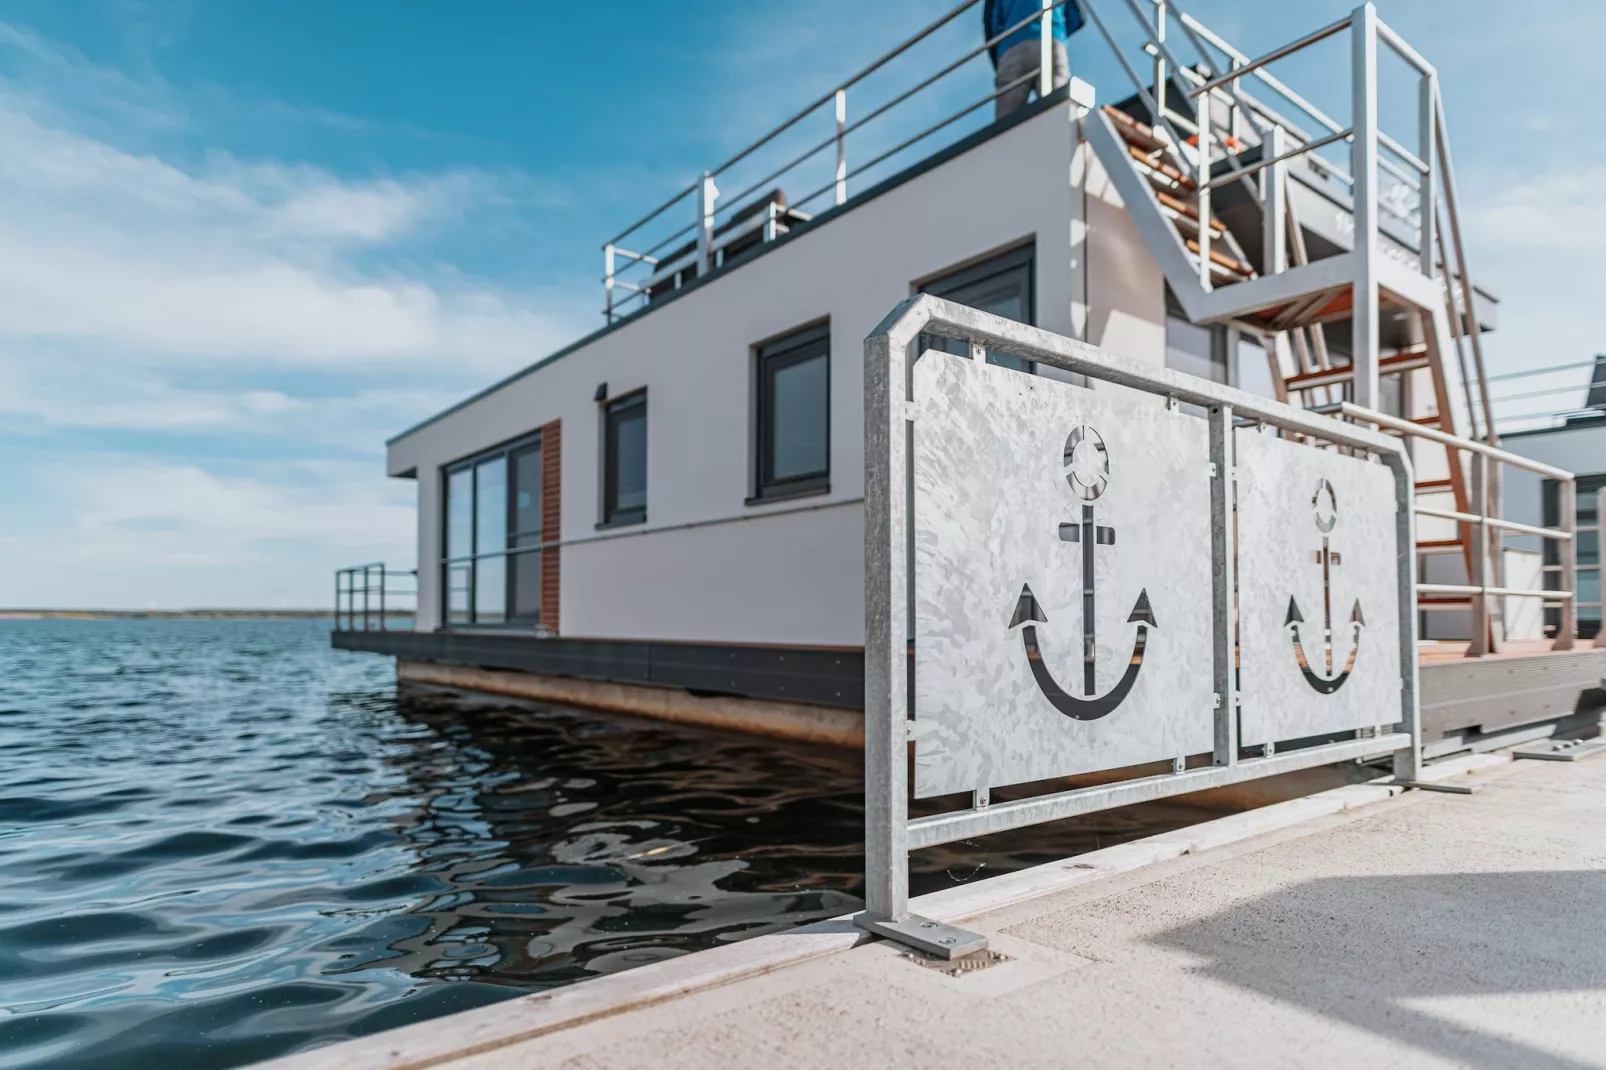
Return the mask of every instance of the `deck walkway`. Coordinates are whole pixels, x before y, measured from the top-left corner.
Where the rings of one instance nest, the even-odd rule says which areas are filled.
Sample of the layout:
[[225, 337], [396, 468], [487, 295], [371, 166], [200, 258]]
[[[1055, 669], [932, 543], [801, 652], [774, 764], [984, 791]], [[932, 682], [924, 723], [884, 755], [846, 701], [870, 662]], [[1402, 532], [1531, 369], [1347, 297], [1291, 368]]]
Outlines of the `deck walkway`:
[[[1389, 797], [1377, 786], [1354, 786], [922, 898], [916, 909], [984, 931], [1011, 961], [954, 978], [913, 962], [887, 943], [859, 943], [836, 922], [577, 985], [550, 1000], [527, 999], [285, 1060], [285, 1066], [475, 1070], [518, 1068], [911, 1066], [1030, 1067], [1101, 1066], [1493, 1066], [1569, 1070], [1606, 1064], [1606, 765], [1606, 756], [1573, 763], [1497, 763], [1471, 774], [1486, 789], [1472, 797], [1417, 792]], [[814, 956], [760, 970], [754, 955], [787, 941], [817, 943]], [[701, 982], [685, 971], [702, 958]]]

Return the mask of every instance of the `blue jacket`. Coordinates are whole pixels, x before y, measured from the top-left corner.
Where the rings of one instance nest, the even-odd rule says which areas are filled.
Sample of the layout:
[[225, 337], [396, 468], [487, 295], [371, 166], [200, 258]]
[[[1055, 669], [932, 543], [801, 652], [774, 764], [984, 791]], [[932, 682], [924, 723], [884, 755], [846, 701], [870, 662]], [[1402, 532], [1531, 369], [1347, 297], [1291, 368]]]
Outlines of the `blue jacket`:
[[[983, 6], [985, 39], [989, 40], [1041, 10], [1041, 0], [986, 0]], [[1075, 0], [1055, 7], [1051, 16], [1051, 36], [1056, 40], [1062, 41], [1082, 27], [1083, 19]], [[991, 57], [995, 66], [1003, 53], [1016, 44], [1039, 40], [1040, 24], [1033, 20], [992, 46]]]

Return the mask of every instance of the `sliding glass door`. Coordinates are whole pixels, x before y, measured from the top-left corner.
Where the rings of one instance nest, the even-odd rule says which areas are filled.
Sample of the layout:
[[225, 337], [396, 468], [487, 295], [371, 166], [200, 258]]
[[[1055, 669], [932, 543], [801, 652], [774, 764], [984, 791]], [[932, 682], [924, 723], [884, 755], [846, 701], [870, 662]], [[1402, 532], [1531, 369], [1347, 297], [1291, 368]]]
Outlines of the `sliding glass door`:
[[459, 463], [446, 471], [445, 554], [441, 562], [449, 625], [498, 626], [513, 623], [532, 625], [540, 622], [542, 518], [542, 451], [538, 437]]

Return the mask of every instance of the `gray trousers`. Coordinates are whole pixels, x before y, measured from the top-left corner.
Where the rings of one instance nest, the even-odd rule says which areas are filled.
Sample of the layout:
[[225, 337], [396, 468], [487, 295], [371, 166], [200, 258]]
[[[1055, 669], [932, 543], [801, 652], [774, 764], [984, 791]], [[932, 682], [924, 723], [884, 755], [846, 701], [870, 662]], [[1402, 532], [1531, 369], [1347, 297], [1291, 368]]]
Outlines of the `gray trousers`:
[[[1032, 79], [1001, 93], [996, 100], [995, 118], [1000, 118], [1024, 106], [1039, 87], [1038, 73], [1040, 69], [1040, 41], [1034, 40], [1013, 45], [999, 57], [995, 78], [995, 90], [1001, 90], [1006, 86], [1032, 75]], [[1052, 42], [1052, 86], [1058, 88], [1067, 85], [1069, 80], [1067, 52], [1065, 42], [1057, 39]]]

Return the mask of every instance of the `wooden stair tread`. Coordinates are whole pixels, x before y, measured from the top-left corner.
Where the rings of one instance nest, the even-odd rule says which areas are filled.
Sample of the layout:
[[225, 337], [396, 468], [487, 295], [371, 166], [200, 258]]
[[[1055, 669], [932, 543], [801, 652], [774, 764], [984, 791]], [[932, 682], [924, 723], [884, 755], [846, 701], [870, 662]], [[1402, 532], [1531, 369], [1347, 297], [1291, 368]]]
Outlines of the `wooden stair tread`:
[[[1212, 264], [1247, 279], [1253, 275], [1253, 268], [1221, 253], [1212, 247], [1209, 254]], [[1196, 254], [1200, 251], [1199, 243], [1193, 239], [1187, 239], [1185, 244], [1190, 251]]]
[[1163, 161], [1150, 159], [1147, 153], [1137, 146], [1128, 144], [1128, 153], [1136, 161], [1152, 171], [1163, 176], [1179, 187], [1190, 190], [1196, 189], [1196, 183], [1178, 169]]
[[1433, 480], [1421, 481], [1414, 484], [1414, 489], [1418, 492], [1430, 492], [1446, 491], [1454, 489], [1454, 483], [1452, 479], [1447, 478]]
[[[1289, 390], [1299, 390], [1348, 382], [1354, 377], [1353, 365], [1341, 365], [1326, 369], [1320, 369], [1288, 377], [1284, 383]], [[1425, 349], [1413, 349], [1379, 359], [1379, 375], [1402, 374], [1430, 366]]]
[[[1198, 208], [1164, 190], [1156, 190], [1156, 197], [1162, 205], [1190, 219], [1197, 225], [1199, 218]], [[1217, 235], [1226, 233], [1226, 226], [1220, 219], [1213, 217], [1210, 225], [1212, 231]]]
[[1102, 110], [1114, 123], [1120, 136], [1130, 144], [1137, 144], [1150, 151], [1169, 149], [1169, 144], [1155, 133], [1152, 127], [1140, 121], [1112, 105], [1104, 105]]
[[1416, 552], [1427, 552], [1431, 553], [1442, 551], [1459, 550], [1463, 549], [1463, 541], [1457, 538], [1455, 539], [1429, 540], [1421, 540], [1416, 543]]

